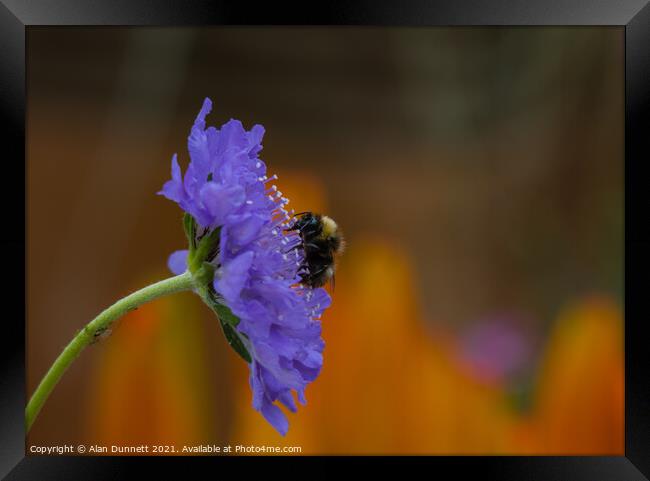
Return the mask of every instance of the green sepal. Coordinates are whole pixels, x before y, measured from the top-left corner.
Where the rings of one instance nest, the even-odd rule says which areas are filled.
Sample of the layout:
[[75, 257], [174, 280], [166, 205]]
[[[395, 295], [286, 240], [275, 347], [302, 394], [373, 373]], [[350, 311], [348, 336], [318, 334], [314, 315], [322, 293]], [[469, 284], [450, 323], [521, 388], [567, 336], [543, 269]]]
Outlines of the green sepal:
[[189, 243], [189, 249], [191, 254], [196, 248], [196, 222], [192, 215], [185, 213], [183, 217], [183, 227]]
[[241, 337], [246, 337], [243, 333], [239, 333], [236, 328], [240, 321], [238, 317], [234, 315], [230, 309], [226, 306], [217, 302], [212, 293], [207, 288], [199, 289], [200, 296], [204, 301], [215, 313], [218, 319], [225, 337], [228, 343], [238, 355], [248, 363], [252, 363], [252, 358]]
[[217, 251], [219, 245], [221, 228], [217, 227], [206, 235], [201, 238], [195, 251], [193, 256], [189, 260], [189, 270], [194, 273], [203, 263], [204, 261], [209, 260], [208, 258], [212, 253]]
[[214, 309], [219, 317], [221, 319], [225, 322], [233, 327], [237, 327], [240, 321], [240, 319], [232, 313], [232, 311], [226, 306], [222, 304], [215, 302], [215, 307]]
[[219, 318], [220, 324], [225, 336], [228, 343], [233, 349], [236, 353], [240, 355], [249, 365], [252, 361], [252, 357], [246, 348], [239, 334], [236, 329], [226, 322]]
[[193, 274], [193, 278], [198, 285], [206, 286], [212, 283], [214, 278], [214, 266], [208, 262], [204, 262], [200, 268], [196, 270]]

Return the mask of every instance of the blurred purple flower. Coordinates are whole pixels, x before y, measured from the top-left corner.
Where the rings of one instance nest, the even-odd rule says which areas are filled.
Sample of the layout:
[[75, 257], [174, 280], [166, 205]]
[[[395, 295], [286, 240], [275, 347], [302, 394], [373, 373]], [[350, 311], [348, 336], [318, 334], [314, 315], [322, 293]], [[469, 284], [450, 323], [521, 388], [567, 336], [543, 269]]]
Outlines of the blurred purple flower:
[[462, 364], [466, 366], [470, 372], [484, 382], [497, 382], [516, 376], [528, 367], [534, 356], [534, 338], [527, 328], [516, 317], [508, 316], [502, 316], [475, 323], [464, 332], [460, 340], [460, 357]]
[[[160, 194], [178, 203], [183, 210], [193, 216], [198, 225], [197, 236], [201, 237], [220, 227], [219, 249], [214, 259], [208, 259], [214, 267], [213, 294], [217, 302], [227, 306], [239, 320], [236, 328], [251, 355], [250, 382], [253, 393], [253, 405], [283, 436], [288, 431], [288, 420], [275, 401], [279, 401], [294, 413], [297, 409], [292, 392], [296, 391], [299, 402], [305, 403], [304, 391], [307, 385], [316, 379], [321, 369], [324, 345], [319, 318], [332, 301], [324, 288], [312, 289], [300, 285], [299, 271], [304, 256], [297, 233], [283, 231], [290, 220], [290, 213], [283, 208], [289, 202], [276, 187], [266, 188], [267, 183], [278, 177], [266, 177], [266, 165], [258, 157], [265, 128], [257, 125], [247, 132], [238, 120], [230, 120], [219, 129], [205, 126], [205, 118], [211, 109], [211, 101], [206, 98], [188, 137], [188, 148], [191, 160], [184, 177], [175, 154], [172, 160], [172, 179], [166, 182]], [[168, 267], [176, 274], [186, 271], [188, 251], [178, 251], [169, 256]]]

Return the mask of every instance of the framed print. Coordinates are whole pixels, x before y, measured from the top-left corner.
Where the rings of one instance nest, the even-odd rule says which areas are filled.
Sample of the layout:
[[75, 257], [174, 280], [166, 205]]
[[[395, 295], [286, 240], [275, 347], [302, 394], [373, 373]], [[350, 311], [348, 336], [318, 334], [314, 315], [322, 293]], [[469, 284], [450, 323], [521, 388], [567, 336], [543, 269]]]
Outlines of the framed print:
[[644, 1], [489, 2], [380, 2], [303, 7], [217, 2], [60, 2], [3, 0], [1, 82], [5, 178], [4, 195], [5, 298], [2, 367], [2, 475], [9, 479], [118, 479], [159, 469], [184, 475], [193, 463], [206, 463], [206, 469], [283, 462], [296, 466], [404, 468], [408, 463], [497, 479], [646, 479], [650, 470], [646, 331], [645, 274], [650, 266], [645, 169], [648, 152], [650, 9]]

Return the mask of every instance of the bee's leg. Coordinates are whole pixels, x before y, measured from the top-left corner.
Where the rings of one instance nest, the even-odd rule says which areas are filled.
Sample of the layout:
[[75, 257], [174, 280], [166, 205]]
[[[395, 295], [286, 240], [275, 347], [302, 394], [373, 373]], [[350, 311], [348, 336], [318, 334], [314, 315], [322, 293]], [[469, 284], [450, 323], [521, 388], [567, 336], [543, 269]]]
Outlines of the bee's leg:
[[320, 248], [316, 245], [312, 243], [299, 243], [288, 250], [284, 253], [287, 254], [291, 252], [296, 249], [309, 247], [315, 249], [316, 249]]
[[283, 253], [286, 254], [293, 252], [291, 251], [293, 251], [303, 247], [303, 244], [301, 243], [299, 243]]
[[310, 273], [310, 274], [312, 277], [316, 277], [322, 273], [327, 270], [328, 266], [326, 264], [319, 269], [315, 271]]

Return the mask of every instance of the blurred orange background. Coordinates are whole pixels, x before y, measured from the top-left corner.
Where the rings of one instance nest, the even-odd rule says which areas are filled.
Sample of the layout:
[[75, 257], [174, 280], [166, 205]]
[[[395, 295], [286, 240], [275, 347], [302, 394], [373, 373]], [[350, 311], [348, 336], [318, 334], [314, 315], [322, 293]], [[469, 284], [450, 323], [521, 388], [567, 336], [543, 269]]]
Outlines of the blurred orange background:
[[125, 316], [106, 339], [87, 348], [55, 389], [28, 436], [27, 444], [176, 445], [190, 444], [300, 446], [303, 454], [624, 454], [623, 287], [623, 29], [616, 28], [217, 28], [197, 29], [131, 28], [28, 28], [27, 261], [27, 395], [31, 395], [44, 373], [76, 331], [117, 298], [165, 276], [167, 255], [185, 244], [178, 206], [155, 194], [169, 176], [171, 154], [178, 152], [181, 165], [187, 165], [186, 138], [204, 96], [215, 102], [207, 123], [217, 126], [232, 117], [267, 127], [262, 156], [294, 209], [327, 212], [345, 231], [348, 247], [338, 266], [333, 306], [324, 315], [325, 362], [321, 376], [306, 390], [308, 404], [290, 416], [289, 435], [281, 438], [251, 406], [247, 367], [227, 345], [211, 312], [192, 294], [184, 293], [155, 301]]

